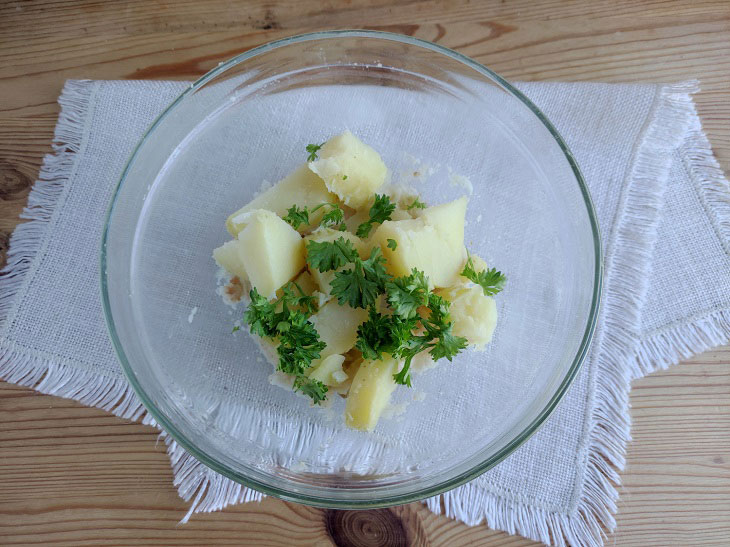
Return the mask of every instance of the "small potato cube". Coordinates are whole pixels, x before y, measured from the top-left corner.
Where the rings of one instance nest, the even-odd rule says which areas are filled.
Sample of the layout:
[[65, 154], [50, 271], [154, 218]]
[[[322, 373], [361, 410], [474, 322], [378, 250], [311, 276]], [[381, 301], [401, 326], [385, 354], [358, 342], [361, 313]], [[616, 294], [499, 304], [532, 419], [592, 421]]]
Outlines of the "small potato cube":
[[[324, 202], [332, 203], [336, 201], [336, 196], [328, 191], [322, 179], [314, 173], [304, 164], [272, 187], [255, 198], [246, 205], [229, 216], [226, 222], [227, 230], [235, 237], [247, 225], [251, 217], [247, 214], [259, 209], [265, 209], [273, 212], [282, 217], [286, 215], [289, 208], [294, 204], [301, 207], [308, 206], [310, 209]], [[328, 208], [324, 207], [310, 215], [310, 223], [317, 224]], [[300, 230], [305, 231], [309, 227], [301, 226]]]
[[[453, 202], [425, 209], [419, 218], [385, 222], [379, 226], [372, 239], [380, 245], [386, 259], [389, 273], [395, 276], [409, 275], [413, 267], [423, 271], [434, 287], [446, 287], [455, 283], [462, 268], [464, 251], [463, 246], [466, 198], [461, 198]], [[396, 250], [388, 248], [388, 239], [396, 240]]]
[[380, 156], [372, 147], [363, 143], [349, 131], [345, 132], [328, 140], [319, 151], [319, 159], [309, 163], [309, 169], [321, 177], [324, 181], [328, 190], [335, 194], [347, 205], [354, 208], [358, 208], [365, 204], [382, 185], [385, 181], [387, 169]]
[[253, 287], [257, 289], [259, 293], [267, 297], [272, 297], [277, 289], [295, 277], [305, 267], [304, 244], [301, 235], [274, 213], [266, 210], [259, 210], [252, 218], [253, 220], [238, 234], [238, 241], [241, 247], [241, 257], [245, 271]]
[[345, 356], [338, 354], [333, 354], [321, 359], [308, 370], [308, 377], [319, 381], [328, 386], [337, 386], [347, 380], [347, 375], [343, 370], [342, 365], [345, 360]]
[[213, 250], [213, 257], [217, 264], [226, 270], [230, 275], [239, 277], [243, 281], [248, 279], [241, 254], [242, 249], [238, 240], [232, 240]]
[[360, 365], [353, 379], [346, 402], [345, 417], [346, 424], [351, 428], [366, 431], [373, 431], [383, 411], [386, 407], [396, 386], [393, 376], [399, 369], [401, 364], [391, 357], [384, 355], [382, 360], [364, 360]]
[[485, 296], [481, 288], [477, 286], [456, 285], [456, 286], [436, 291], [436, 293], [451, 302], [450, 313], [453, 323], [453, 335], [466, 337], [470, 345], [474, 345], [480, 348], [491, 341], [497, 322], [497, 309], [495, 300], [489, 296]]
[[326, 346], [321, 353], [321, 358], [336, 354], [343, 354], [354, 346], [357, 338], [357, 330], [360, 324], [367, 320], [367, 310], [359, 308], [352, 308], [348, 305], [341, 305], [335, 300], [331, 300], [319, 309], [310, 319]]

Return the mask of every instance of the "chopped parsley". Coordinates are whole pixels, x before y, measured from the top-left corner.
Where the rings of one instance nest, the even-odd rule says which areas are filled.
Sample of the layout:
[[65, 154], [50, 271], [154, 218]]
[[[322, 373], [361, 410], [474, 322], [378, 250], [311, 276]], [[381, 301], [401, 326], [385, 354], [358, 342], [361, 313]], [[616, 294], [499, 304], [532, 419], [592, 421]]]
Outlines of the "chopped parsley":
[[306, 249], [307, 261], [311, 268], [317, 269], [321, 272], [336, 270], [355, 260], [358, 255], [351, 241], [343, 237], [340, 237], [332, 242], [319, 242], [312, 240], [308, 241]]
[[492, 268], [477, 272], [471, 256], [469, 256], [465, 266], [460, 275], [468, 279], [481, 287], [485, 296], [492, 296], [500, 292], [503, 288], [506, 281], [506, 276], [495, 268]]
[[[252, 333], [278, 342], [277, 351], [279, 359], [277, 370], [295, 376], [294, 389], [310, 396], [316, 405], [326, 397], [327, 387], [320, 382], [307, 378], [305, 373], [315, 359], [319, 359], [326, 345], [320, 338], [313, 324], [308, 318], [314, 310], [314, 299], [304, 294], [300, 287], [294, 283], [290, 283], [283, 288], [283, 296], [277, 301], [271, 302], [254, 288], [250, 292], [251, 303], [243, 316]], [[294, 291], [294, 287], [299, 293], [298, 297]]]
[[319, 158], [317, 154], [322, 147], [325, 143], [319, 144], [309, 144], [306, 146], [306, 150], [308, 153], [307, 161], [312, 162]]
[[397, 246], [397, 241], [396, 241], [393, 239], [388, 238], [387, 241], [387, 247], [392, 250], [396, 250]]
[[310, 215], [323, 207], [331, 207], [322, 217], [319, 223], [320, 226], [339, 226], [341, 229], [344, 218], [344, 210], [336, 203], [322, 203], [310, 209], [306, 206], [300, 208], [295, 204], [287, 210], [287, 214], [282, 218], [295, 229], [299, 229], [301, 225], [310, 226]]
[[415, 208], [420, 209], [424, 209], [426, 208], [426, 204], [422, 202], [417, 198], [415, 198], [413, 202], [409, 205], [407, 206], [407, 210], [410, 210]]
[[390, 219], [392, 214], [396, 207], [396, 205], [390, 201], [390, 198], [386, 195], [377, 195], [376, 193], [374, 203], [369, 211], [369, 219], [358, 226], [356, 231], [356, 235], [361, 238], [367, 238], [374, 224], [378, 223], [382, 223]]

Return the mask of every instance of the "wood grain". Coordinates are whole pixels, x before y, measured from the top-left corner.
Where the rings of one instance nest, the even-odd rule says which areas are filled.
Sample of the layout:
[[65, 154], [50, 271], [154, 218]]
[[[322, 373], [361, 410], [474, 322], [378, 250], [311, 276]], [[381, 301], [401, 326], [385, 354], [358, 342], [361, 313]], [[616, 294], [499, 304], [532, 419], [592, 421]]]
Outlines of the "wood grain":
[[[705, 128], [724, 171], [730, 166], [730, 4], [721, 0], [682, 2], [659, 0], [582, 1], [518, 0], [503, 2], [350, 0], [313, 2], [252, 0], [247, 2], [189, 0], [174, 2], [135, 0], [115, 1], [0, 1], [0, 253], [4, 253], [44, 154], [48, 153], [58, 110], [56, 99], [66, 78], [145, 79], [193, 79], [228, 57], [272, 39], [323, 28], [373, 28], [415, 35], [458, 49], [512, 79], [631, 82], [699, 79], [703, 89], [696, 99]], [[169, 463], [153, 429], [120, 420], [101, 411], [0, 382], [0, 544], [85, 545], [205, 545], [531, 545], [529, 541], [481, 527], [471, 528], [429, 512], [419, 504], [371, 512], [343, 513], [319, 510], [271, 499], [196, 517], [186, 526], [176, 525], [186, 508], [173, 489]], [[730, 545], [730, 348], [725, 347], [636, 382], [631, 396], [634, 441], [630, 446], [618, 514], [618, 531], [607, 539], [610, 545]]]

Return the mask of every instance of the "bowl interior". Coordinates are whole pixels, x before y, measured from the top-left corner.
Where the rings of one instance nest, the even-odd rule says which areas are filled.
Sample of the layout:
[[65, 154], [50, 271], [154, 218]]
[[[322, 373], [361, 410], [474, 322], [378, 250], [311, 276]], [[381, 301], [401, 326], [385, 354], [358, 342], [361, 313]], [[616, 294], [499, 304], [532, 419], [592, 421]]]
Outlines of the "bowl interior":
[[[120, 185], [110, 218], [105, 249], [105, 287], [112, 335], [127, 373], [153, 415], [204, 463], [236, 479], [278, 496], [331, 506], [374, 505], [417, 498], [451, 486], [498, 461], [532, 432], [555, 402], [579, 364], [596, 307], [597, 241], [589, 203], [562, 146], [534, 110], [488, 74], [453, 54], [403, 38], [352, 32], [294, 39], [243, 56], [213, 72], [182, 96], [159, 120], [140, 145]], [[323, 140], [348, 128], [380, 152], [395, 181], [411, 184], [433, 205], [469, 193], [466, 246], [508, 275], [506, 290], [497, 296], [499, 321], [493, 342], [482, 352], [470, 350], [415, 377], [413, 389], [398, 388], [390, 414], [371, 435], [346, 429], [342, 418], [344, 401], [337, 399], [330, 410], [320, 410], [267, 381], [272, 369], [246, 332], [230, 333], [242, 310], [229, 308], [217, 294], [216, 268], [210, 252], [229, 238], [223, 225], [227, 215], [250, 200], [266, 181], [276, 182], [306, 160], [305, 145]]]

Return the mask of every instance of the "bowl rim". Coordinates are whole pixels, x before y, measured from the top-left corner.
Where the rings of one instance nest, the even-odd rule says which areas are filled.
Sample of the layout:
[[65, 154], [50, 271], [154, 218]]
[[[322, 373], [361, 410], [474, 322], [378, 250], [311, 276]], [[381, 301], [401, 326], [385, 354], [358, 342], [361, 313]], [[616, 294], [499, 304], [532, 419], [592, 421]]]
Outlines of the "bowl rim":
[[[101, 296], [106, 326], [117, 356], [125, 375], [147, 411], [167, 434], [201, 463], [224, 476], [256, 491], [288, 501], [324, 508], [349, 509], [385, 507], [417, 501], [451, 490], [477, 477], [503, 460], [531, 437], [552, 413], [571, 385], [587, 356], [592, 340], [600, 307], [603, 278], [603, 257], [600, 231], [593, 203], [588, 188], [572, 153], [561, 135], [541, 110], [520, 91], [492, 70], [463, 54], [435, 43], [406, 35], [374, 30], [347, 29], [322, 31], [300, 34], [272, 41], [244, 52], [222, 63], [202, 76], [187, 88], [155, 119], [137, 144], [123, 170], [108, 206], [101, 242], [100, 265]], [[115, 328], [108, 289], [106, 249], [113, 212], [123, 184], [141, 148], [165, 117], [185, 98], [228, 69], [256, 56], [288, 45], [317, 40], [349, 37], [392, 41], [423, 48], [444, 55], [469, 67], [495, 82], [530, 109], [543, 124], [557, 142], [573, 172], [586, 207], [594, 243], [594, 286], [589, 314], [580, 345], [568, 371], [547, 404], [523, 430], [493, 456], [454, 476], [404, 493], [390, 495], [384, 492], [375, 499], [336, 499], [287, 490], [244, 475], [209, 456], [192, 442], [161, 412], [136, 379]]]

